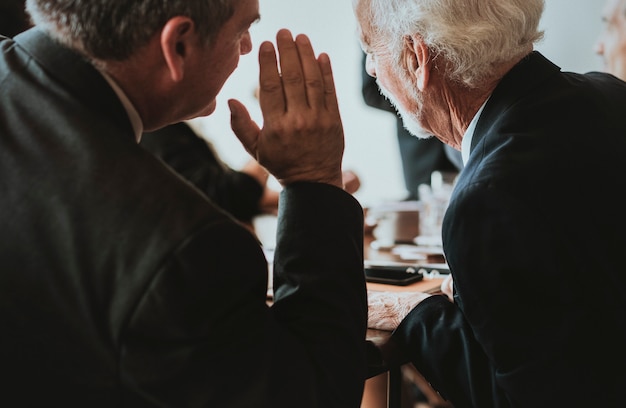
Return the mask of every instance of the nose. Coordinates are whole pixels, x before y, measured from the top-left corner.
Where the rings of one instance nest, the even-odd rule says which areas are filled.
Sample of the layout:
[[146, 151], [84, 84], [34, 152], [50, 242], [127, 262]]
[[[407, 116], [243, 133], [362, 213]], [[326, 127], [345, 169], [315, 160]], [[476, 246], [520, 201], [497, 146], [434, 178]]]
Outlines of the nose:
[[602, 40], [600, 38], [596, 43], [594, 47], [594, 50], [596, 54], [601, 56], [604, 55], [604, 45]]
[[240, 45], [240, 55], [245, 55], [251, 52], [252, 48], [252, 44], [250, 32], [246, 32], [243, 36]]
[[365, 67], [367, 73], [371, 76], [375, 78], [376, 78], [376, 73], [375, 66], [372, 55], [371, 54], [367, 54], [366, 58]]

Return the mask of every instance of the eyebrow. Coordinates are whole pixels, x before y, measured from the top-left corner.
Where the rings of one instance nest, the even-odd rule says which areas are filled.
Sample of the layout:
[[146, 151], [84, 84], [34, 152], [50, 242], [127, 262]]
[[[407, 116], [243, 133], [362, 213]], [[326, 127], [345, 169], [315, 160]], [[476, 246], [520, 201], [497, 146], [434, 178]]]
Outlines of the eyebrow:
[[261, 16], [260, 14], [256, 14], [256, 16], [250, 20], [249, 25], [251, 25], [259, 23], [261, 20]]
[[257, 13], [257, 14], [241, 20], [240, 30], [246, 30], [251, 26], [254, 24], [258, 23], [261, 19], [261, 17], [259, 13]]

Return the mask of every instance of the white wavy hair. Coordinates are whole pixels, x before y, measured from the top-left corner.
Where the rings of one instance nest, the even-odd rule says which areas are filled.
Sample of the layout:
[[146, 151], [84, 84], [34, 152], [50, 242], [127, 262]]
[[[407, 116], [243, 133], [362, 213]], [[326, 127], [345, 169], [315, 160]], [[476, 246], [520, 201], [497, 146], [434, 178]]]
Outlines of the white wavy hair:
[[362, 15], [371, 26], [371, 46], [377, 55], [385, 55], [398, 62], [400, 57], [405, 38], [411, 35], [421, 36], [435, 58], [441, 57], [445, 58], [448, 78], [472, 88], [480, 85], [482, 81], [492, 76], [494, 70], [499, 64], [524, 56], [533, 45], [543, 37], [543, 32], [537, 29], [544, 7], [544, 0], [353, 0], [354, 5], [369, 3], [369, 14]]

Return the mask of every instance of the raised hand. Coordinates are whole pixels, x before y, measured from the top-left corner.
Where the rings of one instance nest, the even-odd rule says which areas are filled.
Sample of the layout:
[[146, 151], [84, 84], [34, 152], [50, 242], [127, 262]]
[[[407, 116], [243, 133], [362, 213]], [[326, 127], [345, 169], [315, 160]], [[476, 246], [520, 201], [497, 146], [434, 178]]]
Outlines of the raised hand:
[[239, 101], [230, 100], [231, 124], [233, 130], [248, 152], [284, 185], [299, 181], [321, 182], [343, 187], [341, 167], [344, 147], [343, 129], [339, 112], [330, 62], [327, 54], [321, 54], [317, 59], [307, 35], [298, 35], [294, 41], [289, 31], [282, 29], [277, 34], [277, 45], [280, 63], [279, 69], [276, 52], [272, 43], [268, 42], [261, 44], [259, 52], [260, 74], [259, 100], [264, 122], [262, 129], [253, 122], [247, 110]]

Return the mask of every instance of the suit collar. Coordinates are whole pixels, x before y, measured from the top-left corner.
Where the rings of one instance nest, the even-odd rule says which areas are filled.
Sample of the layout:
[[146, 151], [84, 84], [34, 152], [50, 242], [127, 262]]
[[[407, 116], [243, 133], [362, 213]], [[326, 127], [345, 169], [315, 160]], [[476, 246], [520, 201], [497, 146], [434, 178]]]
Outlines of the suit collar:
[[477, 124], [471, 146], [472, 150], [479, 143], [490, 127], [501, 113], [506, 110], [518, 100], [541, 84], [549, 77], [560, 71], [560, 68], [547, 59], [540, 52], [534, 51], [525, 57], [517, 64], [505, 75], [497, 86], [487, 102]]
[[28, 52], [37, 63], [43, 67], [52, 78], [58, 81], [85, 105], [110, 117], [118, 126], [129, 129], [129, 133], [134, 139], [134, 134], [130, 120], [127, 113], [120, 100], [112, 88], [94, 66], [83, 56], [56, 41], [43, 31], [35, 27], [20, 34], [14, 38], [15, 42]]

